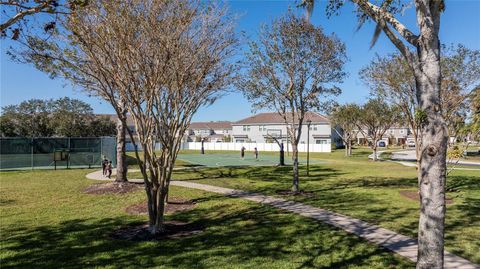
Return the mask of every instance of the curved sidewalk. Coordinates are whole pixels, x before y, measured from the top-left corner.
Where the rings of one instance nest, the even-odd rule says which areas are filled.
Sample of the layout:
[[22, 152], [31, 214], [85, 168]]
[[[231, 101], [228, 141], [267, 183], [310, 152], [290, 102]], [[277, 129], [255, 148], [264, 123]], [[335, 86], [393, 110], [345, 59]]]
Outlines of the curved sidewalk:
[[[400, 164], [404, 166], [411, 167], [417, 167], [416, 161], [415, 159], [411, 159], [405, 158], [407, 159], [397, 158], [391, 158], [390, 160], [386, 160], [381, 158], [382, 153], [387, 152], [385, 151], [378, 151], [377, 154], [377, 159]], [[476, 167], [480, 167], [480, 163], [476, 162], [468, 162], [462, 161], [455, 164], [456, 165], [464, 165]], [[475, 168], [455, 167], [451, 167], [450, 170], [457, 170], [476, 171], [480, 171], [480, 168]], [[368, 159], [373, 159], [373, 154], [368, 155]], [[391, 154], [400, 153], [398, 152], [394, 152]], [[451, 164], [453, 163], [448, 163]]]
[[[240, 198], [267, 205], [290, 212], [298, 214], [302, 216], [318, 220], [356, 235], [389, 250], [409, 259], [415, 263], [417, 259], [417, 243], [415, 239], [396, 233], [390, 230], [379, 227], [358, 219], [353, 218], [330, 211], [276, 197], [238, 190], [184, 181], [171, 181], [170, 185], [195, 189], [222, 194], [231, 197]], [[444, 256], [444, 268], [461, 269], [480, 269], [480, 265], [475, 264], [465, 259], [445, 251]], [[86, 177], [90, 179], [101, 180], [110, 180], [102, 176], [102, 170], [88, 174]], [[138, 182], [138, 179], [128, 179], [132, 182]], [[136, 171], [132, 169], [130, 172]]]

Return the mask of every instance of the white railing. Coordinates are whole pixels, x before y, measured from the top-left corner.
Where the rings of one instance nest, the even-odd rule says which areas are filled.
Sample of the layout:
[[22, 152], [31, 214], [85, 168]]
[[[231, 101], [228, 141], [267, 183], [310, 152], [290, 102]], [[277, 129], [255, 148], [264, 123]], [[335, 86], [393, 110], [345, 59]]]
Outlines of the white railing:
[[[258, 151], [279, 151], [279, 147], [277, 143], [244, 143], [222, 142], [204, 142], [204, 150], [215, 150], [236, 151], [240, 151], [243, 146], [248, 151], [252, 151], [256, 147]], [[331, 152], [331, 144], [309, 144], [309, 152]], [[182, 144], [182, 149], [196, 150], [200, 150], [202, 146], [202, 142], [186, 142]], [[299, 144], [298, 148], [299, 152], [307, 152], [307, 144]], [[284, 149], [286, 151], [291, 151], [292, 149], [291, 144], [288, 144], [288, 148], [286, 143]]]

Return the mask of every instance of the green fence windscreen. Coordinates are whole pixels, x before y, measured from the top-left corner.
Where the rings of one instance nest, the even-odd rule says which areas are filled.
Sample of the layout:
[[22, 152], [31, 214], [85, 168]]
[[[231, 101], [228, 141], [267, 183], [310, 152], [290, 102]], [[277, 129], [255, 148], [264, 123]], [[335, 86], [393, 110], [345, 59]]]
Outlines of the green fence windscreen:
[[[0, 170], [19, 169], [41, 169], [64, 168], [69, 167], [73, 168], [96, 167], [101, 166], [101, 160], [105, 157], [110, 160], [116, 165], [116, 137], [97, 137], [95, 138], [0, 138]], [[55, 160], [54, 155], [55, 152], [64, 152], [69, 157], [64, 160]]]

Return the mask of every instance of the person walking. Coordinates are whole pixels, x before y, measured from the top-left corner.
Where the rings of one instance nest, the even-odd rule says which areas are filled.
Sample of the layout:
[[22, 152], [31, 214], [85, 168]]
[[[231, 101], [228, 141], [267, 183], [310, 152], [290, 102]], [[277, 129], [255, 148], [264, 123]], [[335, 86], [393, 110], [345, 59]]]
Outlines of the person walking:
[[107, 165], [108, 178], [110, 179], [112, 174], [113, 164], [112, 166], [112, 161], [109, 161]]
[[109, 162], [107, 158], [104, 155], [104, 159], [102, 161], [102, 169], [103, 173], [102, 171], [103, 176], [106, 176], [107, 174], [107, 170], [108, 162]]
[[258, 153], [259, 155], [257, 147], [254, 148], [254, 153], [256, 161], [258, 161]]
[[241, 151], [241, 158], [244, 159], [245, 153], [245, 148], [246, 147], [242, 146]]

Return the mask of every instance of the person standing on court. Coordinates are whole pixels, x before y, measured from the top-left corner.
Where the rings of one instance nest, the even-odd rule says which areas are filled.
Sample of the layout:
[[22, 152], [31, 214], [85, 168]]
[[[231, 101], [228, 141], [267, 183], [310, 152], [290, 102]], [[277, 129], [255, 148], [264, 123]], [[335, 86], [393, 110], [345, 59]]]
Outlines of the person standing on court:
[[108, 163], [106, 169], [108, 172], [108, 177], [110, 180], [111, 176], [113, 167], [112, 162], [113, 161], [108, 161]]
[[245, 148], [246, 147], [242, 146], [241, 151], [241, 158], [244, 159], [245, 153]]
[[258, 153], [259, 155], [257, 147], [254, 148], [255, 159], [258, 161]]

